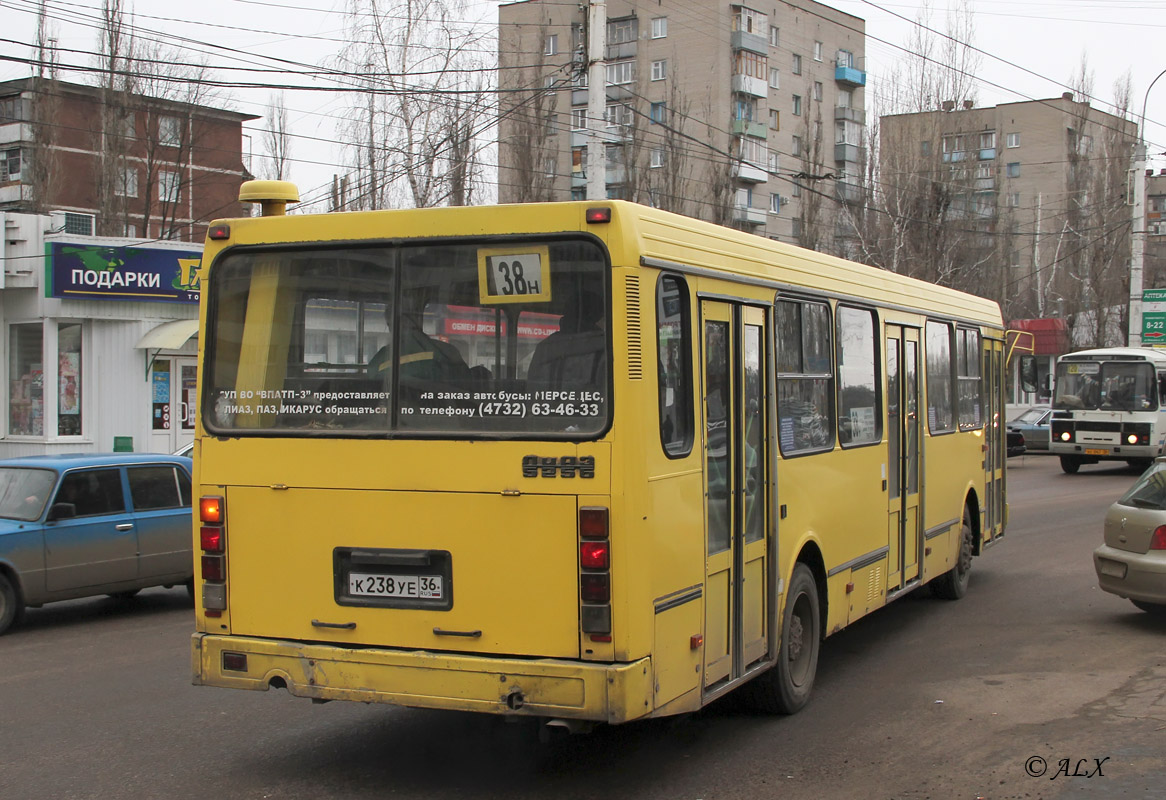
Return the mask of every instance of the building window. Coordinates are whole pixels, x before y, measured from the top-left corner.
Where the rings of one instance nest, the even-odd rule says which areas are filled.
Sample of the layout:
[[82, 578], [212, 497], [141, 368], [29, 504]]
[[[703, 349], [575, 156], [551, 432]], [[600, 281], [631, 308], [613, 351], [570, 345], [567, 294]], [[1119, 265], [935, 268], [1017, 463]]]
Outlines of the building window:
[[796, 240], [800, 238], [802, 234], [802, 222], [801, 218], [795, 218], [791, 220], [791, 237]]
[[21, 151], [18, 147], [0, 152], [0, 182], [9, 181], [17, 181], [21, 179], [22, 162], [21, 155]]
[[10, 390], [8, 435], [25, 436], [44, 436], [43, 407], [43, 330], [40, 323], [13, 324], [9, 329], [10, 350], [9, 355], [9, 376]]
[[823, 43], [819, 41], [815, 41], [813, 44], [813, 61], [823, 61]]
[[667, 17], [656, 17], [651, 20], [651, 38], [656, 39], [665, 38], [667, 35]]
[[800, 95], [792, 95], [792, 112], [794, 116], [800, 116], [802, 113], [802, 99]]
[[1007, 195], [1007, 205], [1012, 208], [1017, 208], [1020, 206], [1021, 198], [1021, 194], [1018, 192], [1014, 192]]
[[922, 156], [926, 157], [931, 155], [932, 149], [932, 144], [930, 140], [925, 140], [920, 142], [920, 152]]
[[691, 366], [691, 336], [689, 294], [685, 281], [679, 277], [664, 274], [657, 283], [657, 352], [660, 378], [658, 389], [661, 443], [666, 454], [672, 458], [684, 456], [690, 452], [695, 438], [695, 430], [692, 397], [693, 376]]
[[136, 139], [137, 135], [136, 128], [136, 120], [135, 116], [132, 112], [128, 112], [125, 117], [120, 118], [121, 136], [128, 141], [132, 141]]
[[650, 106], [650, 120], [652, 124], [663, 124], [666, 120], [666, 104], [663, 102], [653, 102]]
[[780, 31], [778, 26], [769, 26], [769, 44], [773, 47], [780, 47]]
[[660, 168], [666, 165], [666, 151], [662, 148], [653, 148], [650, 152], [650, 168]]
[[1012, 162], [1007, 164], [1006, 171], [1007, 178], [1016, 178], [1020, 176], [1021, 173], [1020, 162]]
[[586, 193], [584, 188], [571, 188], [571, 194], [570, 199], [573, 201], [581, 201], [586, 199]]
[[665, 80], [667, 73], [667, 60], [659, 60], [651, 62], [651, 80], [654, 81]]
[[801, 197], [802, 193], [802, 187], [799, 182], [795, 181], [792, 185], [791, 193], [793, 197]]
[[769, 129], [776, 131], [780, 130], [780, 115], [778, 110], [774, 109], [769, 109]]
[[121, 170], [116, 189], [116, 193], [121, 196], [129, 198], [138, 198], [138, 170], [134, 167], [124, 167]]
[[1006, 134], [1006, 148], [1016, 148], [1020, 146], [1020, 132], [1010, 133]]
[[839, 90], [836, 102], [836, 107], [841, 108], [852, 108], [853, 99], [852, 92], [849, 90]]
[[550, 34], [545, 37], [544, 55], [549, 56], [554, 56], [559, 52], [558, 47], [558, 34]]
[[779, 68], [773, 67], [769, 69], [769, 87], [773, 89], [780, 89], [780, 73]]
[[23, 117], [21, 111], [22, 107], [20, 95], [13, 95], [0, 98], [0, 124], [22, 121]]
[[731, 6], [733, 30], [760, 36], [765, 35], [765, 31], [768, 27], [768, 16], [762, 13], [743, 6]]
[[544, 161], [544, 176], [550, 178], [555, 177], [557, 167], [556, 158], [553, 156], [547, 156]]
[[137, 228], [136, 224], [130, 223], [124, 223], [122, 236], [128, 238], [137, 238]]
[[813, 85], [813, 99], [817, 102], [821, 102], [823, 98], [823, 82], [815, 81]]
[[605, 115], [606, 127], [612, 127], [625, 126], [631, 124], [632, 115], [631, 110], [627, 105], [621, 104], [613, 104], [606, 107]]
[[768, 57], [742, 50], [736, 52], [734, 58], [734, 75], [744, 75], [761, 80], [766, 80], [767, 62]]
[[794, 75], [802, 75], [802, 57], [798, 54], [794, 54], [792, 57], [792, 71]]
[[773, 193], [770, 198], [771, 201], [770, 206], [770, 213], [776, 214], [780, 213], [783, 202], [781, 195]]
[[606, 65], [606, 80], [608, 85], [620, 85], [632, 83], [635, 79], [635, 61], [630, 59], [613, 63]]
[[158, 143], [163, 146], [171, 146], [176, 147], [181, 144], [181, 121], [179, 118], [170, 116], [161, 116], [158, 121]]
[[178, 172], [161, 171], [158, 176], [158, 199], [163, 202], [174, 203], [178, 201], [180, 185], [180, 176]]
[[638, 34], [638, 20], [635, 16], [611, 21], [609, 21], [607, 26], [608, 42], [609, 45], [621, 44], [635, 41]]
[[82, 341], [82, 325], [78, 323], [63, 323], [58, 326], [58, 351], [57, 355], [58, 371], [58, 436], [80, 436], [82, 432]]
[[853, 68], [853, 52], [846, 50], [840, 48], [837, 52], [837, 66], [847, 68]]
[[862, 134], [862, 126], [857, 123], [847, 120], [839, 120], [835, 122], [836, 130], [836, 135], [835, 144], [853, 145], [857, 146], [861, 144]]
[[795, 157], [801, 157], [803, 153], [803, 148], [802, 137], [799, 135], [793, 135], [792, 140], [792, 155]]
[[753, 98], [741, 95], [737, 95], [734, 104], [734, 119], [741, 121], [754, 121], [756, 113], [756, 104]]
[[736, 190], [734, 204], [736, 208], [743, 209], [748, 209], [752, 207], [752, 187], [741, 187]]
[[571, 129], [576, 130], [587, 129], [587, 110], [584, 106], [583, 108], [576, 108], [571, 110]]

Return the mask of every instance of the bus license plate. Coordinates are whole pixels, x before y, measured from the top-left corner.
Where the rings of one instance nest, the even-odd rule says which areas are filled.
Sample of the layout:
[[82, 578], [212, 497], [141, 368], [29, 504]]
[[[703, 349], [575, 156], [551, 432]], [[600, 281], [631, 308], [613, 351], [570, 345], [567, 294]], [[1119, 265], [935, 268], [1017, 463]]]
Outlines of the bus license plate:
[[348, 591], [350, 596], [425, 599], [443, 599], [443, 580], [441, 576], [392, 575], [360, 573], [350, 573], [348, 577]]
[[1109, 451], [1105, 449], [1086, 449], [1085, 452], [1086, 455], [1097, 455], [1104, 456], [1109, 454]]

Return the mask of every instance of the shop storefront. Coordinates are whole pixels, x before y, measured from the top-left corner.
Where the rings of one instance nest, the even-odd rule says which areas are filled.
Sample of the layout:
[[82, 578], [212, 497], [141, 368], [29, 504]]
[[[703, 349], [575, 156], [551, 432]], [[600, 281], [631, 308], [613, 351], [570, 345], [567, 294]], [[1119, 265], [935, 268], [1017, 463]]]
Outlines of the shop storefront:
[[0, 440], [0, 457], [59, 452], [131, 450], [142, 452], [171, 452], [192, 440], [194, 431], [198, 298], [196, 270], [201, 254], [200, 245], [70, 236], [48, 232], [49, 217], [20, 214], [0, 214], [6, 235], [0, 258], [4, 267], [0, 311], [4, 340], [6, 391], [3, 396], [3, 436]]

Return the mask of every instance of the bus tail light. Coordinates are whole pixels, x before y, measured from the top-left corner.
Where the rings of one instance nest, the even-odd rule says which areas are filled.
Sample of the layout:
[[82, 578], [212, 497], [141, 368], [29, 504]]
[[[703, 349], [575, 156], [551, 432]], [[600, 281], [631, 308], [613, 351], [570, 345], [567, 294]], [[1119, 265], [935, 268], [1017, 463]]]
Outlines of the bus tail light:
[[204, 496], [199, 499], [199, 514], [202, 524], [200, 528], [200, 547], [203, 552], [201, 558], [202, 598], [204, 613], [206, 617], [221, 617], [226, 607], [226, 596], [225, 585], [226, 577], [225, 504], [223, 496]]
[[580, 621], [582, 630], [593, 642], [611, 642], [611, 608], [609, 510], [604, 507], [580, 507], [578, 516], [579, 548], [579, 578], [581, 606]]
[[1166, 526], [1159, 526], [1153, 533], [1148, 550], [1166, 550]]

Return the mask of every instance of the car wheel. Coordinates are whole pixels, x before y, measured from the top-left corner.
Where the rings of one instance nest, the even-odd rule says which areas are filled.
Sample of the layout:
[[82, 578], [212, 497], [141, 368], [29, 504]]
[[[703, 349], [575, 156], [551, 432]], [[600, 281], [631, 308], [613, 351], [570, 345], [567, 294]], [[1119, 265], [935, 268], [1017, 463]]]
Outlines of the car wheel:
[[13, 625], [17, 623], [23, 615], [24, 607], [16, 587], [6, 575], [0, 574], [0, 634], [4, 633]]
[[1130, 601], [1139, 609], [1147, 613], [1160, 616], [1166, 615], [1166, 604], [1161, 604], [1135, 600]]
[[966, 594], [969, 583], [973, 552], [973, 535], [971, 526], [965, 518], [961, 528], [961, 540], [956, 564], [948, 571], [931, 582], [933, 596], [948, 600], [958, 600]]
[[1073, 456], [1062, 455], [1060, 458], [1061, 467], [1064, 473], [1069, 474], [1073, 474], [1077, 473], [1081, 464], [1080, 460]]
[[773, 713], [792, 714], [804, 707], [809, 700], [816, 672], [822, 627], [819, 598], [814, 577], [807, 564], [797, 563], [791, 578], [783, 615], [782, 631], [777, 664], [749, 684], [750, 697], [761, 710]]

